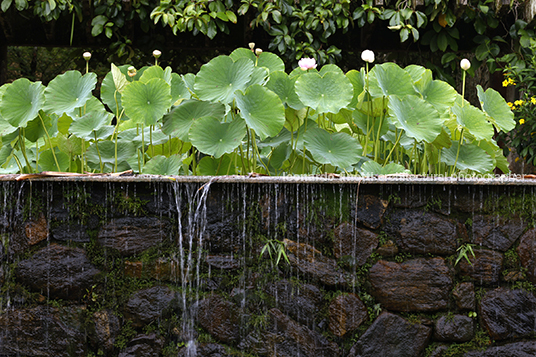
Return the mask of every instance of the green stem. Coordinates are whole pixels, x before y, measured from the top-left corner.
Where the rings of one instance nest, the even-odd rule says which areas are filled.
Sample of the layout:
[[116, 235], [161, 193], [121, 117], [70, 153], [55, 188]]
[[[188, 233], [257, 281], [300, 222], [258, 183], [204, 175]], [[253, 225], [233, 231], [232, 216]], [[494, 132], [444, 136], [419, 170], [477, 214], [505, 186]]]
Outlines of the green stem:
[[50, 147], [52, 151], [53, 157], [56, 165], [58, 169], [58, 171], [60, 171], [60, 167], [58, 163], [56, 155], [54, 151], [48, 131], [46, 128], [44, 121], [40, 113], [38, 115], [42, 124], [43, 128], [45, 133]]
[[397, 146], [400, 140], [402, 135], [402, 130], [397, 138], [394, 145], [388, 155], [383, 165], [384, 168], [389, 161], [389, 157], [390, 159], [391, 155]]
[[239, 147], [240, 153], [240, 157], [242, 165], [242, 174], [245, 174], [246, 172], [246, 166], [244, 162], [244, 155], [242, 147], [242, 144], [240, 144]]
[[152, 141], [153, 135], [152, 136], [154, 127], [152, 124], [150, 127], [150, 137], [151, 153], [151, 157], [154, 157], [154, 152], [153, 139]]
[[[33, 171], [32, 169], [26, 153], [26, 150], [24, 138], [23, 132], [21, 135], [21, 131], [19, 129], [19, 139], [21, 150], [22, 153], [26, 163], [28, 170], [29, 174], [30, 173]], [[22, 128], [22, 130], [24, 133], [24, 128]]]
[[463, 142], [464, 128], [462, 128], [460, 138], [456, 156], [455, 161], [453, 168], [451, 172], [451, 176], [454, 174], [456, 167], [459, 155], [460, 149], [462, 145]]
[[14, 154], [12, 154], [12, 155], [16, 162], [19, 168], [19, 171], [22, 175], [23, 171], [23, 167], [20, 161], [16, 155]]
[[97, 135], [95, 131], [92, 132], [94, 132], [95, 140], [96, 149], [98, 154], [99, 160], [100, 170], [101, 168], [101, 173], [104, 173], [104, 170], [102, 161], [100, 151], [98, 146], [98, 142]]

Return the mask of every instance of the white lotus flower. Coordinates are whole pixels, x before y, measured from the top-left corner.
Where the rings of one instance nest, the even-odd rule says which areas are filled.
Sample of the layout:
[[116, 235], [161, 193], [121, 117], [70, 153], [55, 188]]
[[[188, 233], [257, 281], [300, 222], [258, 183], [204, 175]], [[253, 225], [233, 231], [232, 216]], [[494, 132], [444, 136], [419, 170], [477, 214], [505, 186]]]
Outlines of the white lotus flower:
[[83, 54], [83, 58], [87, 61], [89, 61], [90, 60], [92, 55], [91, 54], [90, 52], [84, 52]]
[[298, 64], [301, 69], [305, 71], [310, 69], [314, 69], [317, 67], [316, 60], [313, 58], [303, 58], [299, 60]]

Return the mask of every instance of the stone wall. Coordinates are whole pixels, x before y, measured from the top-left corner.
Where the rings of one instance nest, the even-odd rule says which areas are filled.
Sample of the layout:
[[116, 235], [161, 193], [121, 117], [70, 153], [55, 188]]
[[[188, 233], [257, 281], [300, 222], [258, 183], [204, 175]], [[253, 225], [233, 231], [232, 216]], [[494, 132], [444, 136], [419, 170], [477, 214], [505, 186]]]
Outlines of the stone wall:
[[210, 183], [126, 182], [0, 182], [0, 356], [347, 356], [472, 356], [536, 356], [536, 229], [533, 224], [536, 193], [533, 186], [370, 183], [353, 184], [247, 183]]

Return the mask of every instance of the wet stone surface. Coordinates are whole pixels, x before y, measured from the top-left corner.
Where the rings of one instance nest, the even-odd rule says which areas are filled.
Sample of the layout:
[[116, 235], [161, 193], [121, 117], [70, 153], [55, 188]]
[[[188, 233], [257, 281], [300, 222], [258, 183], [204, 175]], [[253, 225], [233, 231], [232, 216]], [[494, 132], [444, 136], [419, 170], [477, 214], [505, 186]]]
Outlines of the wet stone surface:
[[471, 264], [464, 258], [460, 260], [458, 265], [461, 275], [469, 278], [478, 284], [493, 283], [498, 283], [503, 261], [503, 255], [500, 253], [492, 250], [482, 249], [476, 250], [475, 248], [473, 251], [475, 255], [474, 258], [471, 254], [467, 254]]
[[443, 316], [436, 320], [434, 327], [434, 338], [440, 341], [465, 342], [471, 340], [474, 335], [474, 324], [472, 319], [464, 315], [455, 315], [451, 316]]
[[397, 311], [434, 311], [446, 308], [448, 304], [450, 290], [452, 286], [452, 277], [449, 269], [442, 258], [435, 258], [429, 259], [420, 258], [400, 263], [381, 260], [370, 269], [370, 277], [373, 289], [372, 295], [387, 309]]
[[30, 258], [19, 262], [16, 272], [18, 279], [35, 291], [39, 292], [43, 295], [53, 298], [57, 298], [73, 300], [77, 300], [82, 298], [88, 288], [94, 283], [95, 277], [100, 271], [94, 266], [89, 261], [84, 250], [80, 248], [71, 248], [60, 245], [52, 244], [47, 247], [41, 249]]
[[171, 314], [178, 309], [178, 299], [177, 294], [168, 287], [164, 286], [155, 286], [153, 287], [137, 291], [131, 296], [125, 306], [124, 311], [125, 318], [126, 318], [132, 321], [133, 326], [142, 326], [154, 322]]
[[372, 252], [378, 246], [378, 234], [365, 229], [359, 228], [350, 223], [344, 222], [337, 226], [334, 231], [334, 254], [336, 258], [340, 258], [344, 256], [351, 256], [353, 259], [355, 264], [359, 266], [364, 265]]
[[126, 217], [113, 220], [102, 227], [98, 234], [97, 240], [101, 246], [118, 250], [122, 256], [128, 256], [140, 253], [152, 247], [157, 246], [170, 239], [171, 229], [170, 223], [166, 221], [151, 217]]
[[483, 325], [493, 339], [498, 340], [502, 340], [512, 338], [526, 337], [536, 332], [536, 296], [523, 290], [512, 290], [504, 288], [498, 288], [487, 293], [482, 299], [480, 311]]
[[431, 337], [432, 331], [430, 327], [420, 324], [414, 324], [399, 316], [388, 312], [385, 312], [380, 315], [361, 337], [358, 341], [351, 349], [348, 357], [375, 357], [379, 356], [386, 357], [411, 357], [420, 356], [423, 352], [427, 343]]
[[519, 245], [517, 248], [517, 252], [520, 258], [521, 263], [523, 267], [527, 270], [527, 276], [532, 283], [536, 284], [536, 228], [529, 229], [521, 238]]
[[347, 285], [347, 280], [344, 274], [339, 270], [335, 260], [324, 256], [315, 247], [303, 243], [299, 243], [285, 239], [286, 247], [289, 252], [288, 257], [291, 264], [299, 269], [303, 273], [316, 279], [329, 286], [343, 285]]
[[472, 228], [474, 242], [477, 244], [482, 245], [488, 248], [501, 251], [507, 251], [519, 237], [525, 229], [527, 225], [520, 217], [502, 217], [495, 215], [475, 215]]
[[376, 196], [370, 195], [361, 195], [359, 197], [357, 207], [354, 212], [357, 222], [361, 223], [368, 228], [375, 229], [379, 228], [383, 221], [383, 216], [388, 206], [388, 201], [380, 199]]
[[501, 346], [497, 346], [491, 347], [483, 351], [471, 351], [464, 354], [463, 357], [532, 357], [536, 356], [536, 343], [533, 341], [526, 341], [520, 342], [509, 343]]
[[457, 284], [453, 291], [453, 296], [459, 309], [466, 310], [475, 310], [475, 299], [474, 284], [469, 282], [464, 282], [466, 283], [461, 283]]
[[44, 306], [40, 306], [33, 308], [21, 309], [10, 311], [0, 315], [0, 356], [17, 356], [21, 355], [34, 356], [82, 357], [86, 355], [86, 337], [81, 328], [79, 318], [81, 311], [75, 307], [60, 309]]
[[164, 346], [165, 340], [161, 337], [157, 336], [154, 332], [150, 334], [140, 334], [136, 336], [130, 341], [128, 343], [126, 348], [119, 353], [118, 357], [159, 357]]
[[366, 307], [356, 294], [349, 294], [345, 295], [340, 295], [333, 299], [329, 306], [329, 328], [332, 333], [337, 336], [342, 337], [348, 332], [350, 332], [358, 328], [364, 321], [368, 319], [368, 312]]
[[436, 214], [413, 210], [406, 210], [402, 211], [397, 211], [392, 214], [389, 222], [386, 226], [387, 233], [396, 238], [397, 245], [401, 251], [413, 253], [424, 254], [430, 253], [444, 255], [455, 254], [457, 246], [457, 234], [456, 225], [454, 221], [450, 219], [444, 218]]
[[239, 319], [238, 308], [231, 302], [224, 299], [218, 295], [213, 295], [198, 302], [197, 307], [198, 323], [220, 342], [231, 343], [239, 339]]

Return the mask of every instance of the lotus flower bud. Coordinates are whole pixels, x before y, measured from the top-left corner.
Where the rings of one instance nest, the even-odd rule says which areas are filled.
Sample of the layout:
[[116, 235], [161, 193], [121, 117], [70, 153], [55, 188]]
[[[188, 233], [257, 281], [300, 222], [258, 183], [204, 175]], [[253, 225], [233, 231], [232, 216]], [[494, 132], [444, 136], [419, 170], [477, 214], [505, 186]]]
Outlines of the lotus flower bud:
[[253, 50], [255, 47], [255, 43], [254, 42], [250, 42], [248, 45], [251, 50]]
[[90, 60], [92, 55], [91, 54], [90, 52], [84, 52], [83, 54], [83, 58], [87, 61], [89, 61]]
[[161, 55], [161, 51], [157, 50], [155, 50], [153, 51], [153, 55], [157, 60]]
[[471, 63], [468, 59], [464, 58], [465, 59], [462, 59], [460, 63], [460, 67], [465, 71], [466, 71], [471, 67]]
[[313, 58], [303, 58], [299, 60], [298, 64], [301, 69], [305, 71], [310, 69], [314, 69], [317, 67], [316, 60]]
[[258, 48], [256, 49], [255, 50], [255, 54], [258, 56], [263, 52], [262, 49]]
[[135, 67], [134, 66], [130, 66], [130, 68], [129, 66], [127, 72], [130, 77], [134, 77], [137, 73], [137, 71]]
[[375, 59], [375, 57], [374, 52], [370, 50], [364, 50], [361, 55], [362, 60], [368, 63], [373, 63]]

